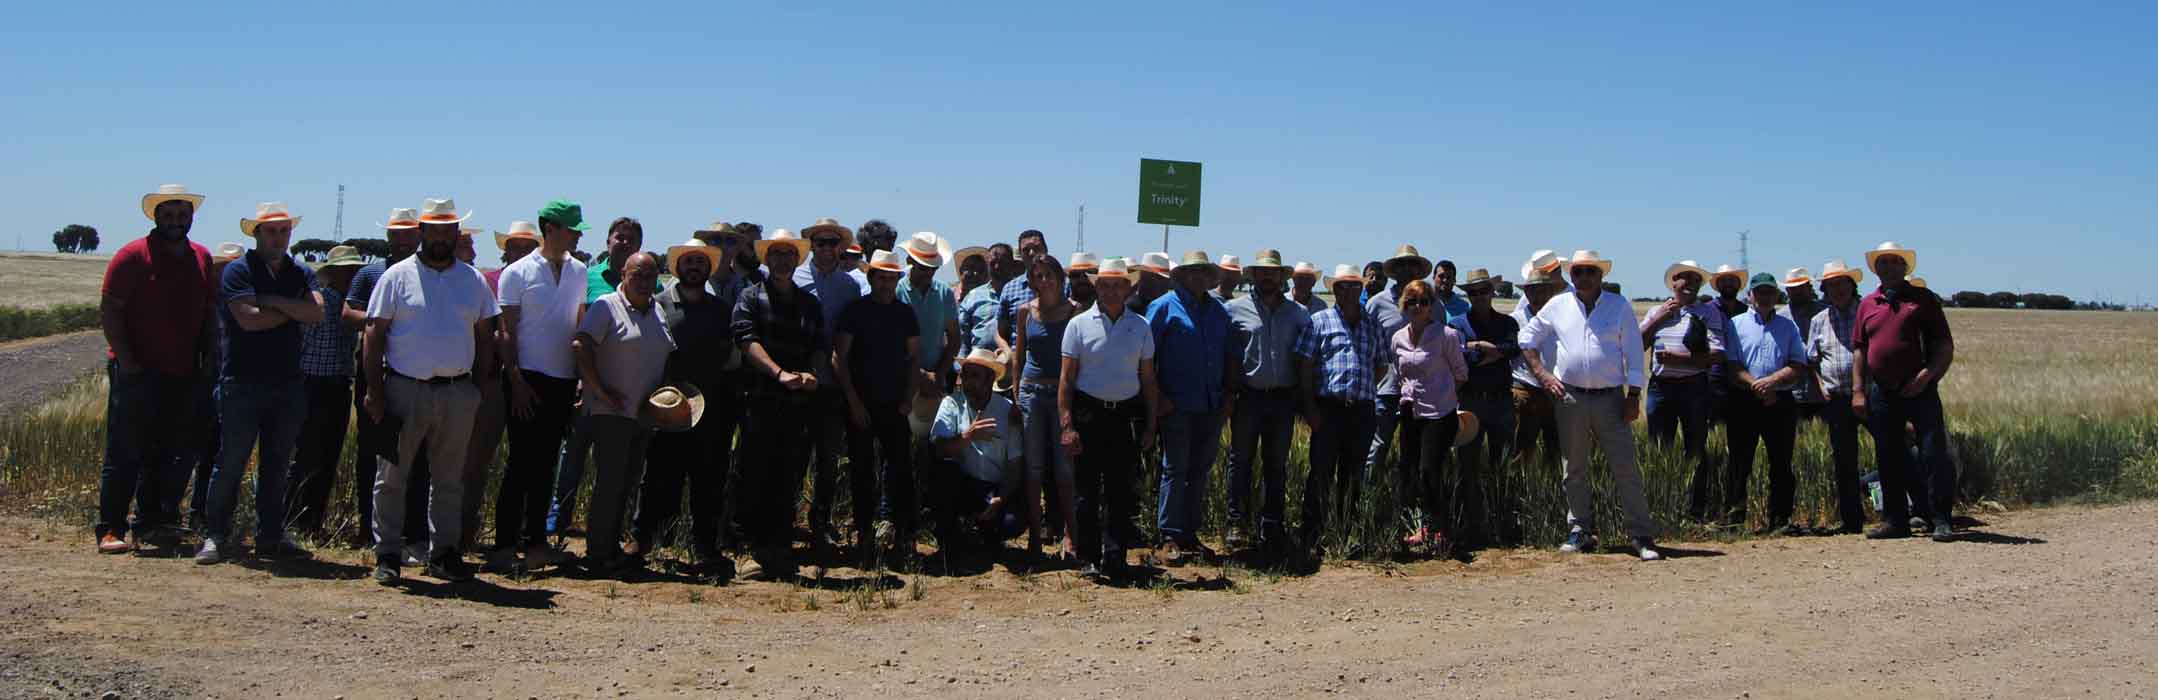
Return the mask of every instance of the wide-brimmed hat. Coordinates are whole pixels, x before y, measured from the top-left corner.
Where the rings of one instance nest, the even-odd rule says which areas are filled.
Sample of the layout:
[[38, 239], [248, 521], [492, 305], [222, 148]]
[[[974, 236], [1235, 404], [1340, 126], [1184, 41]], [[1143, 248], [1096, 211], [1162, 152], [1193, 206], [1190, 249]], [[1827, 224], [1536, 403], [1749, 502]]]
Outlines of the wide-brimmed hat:
[[255, 230], [261, 223], [288, 222], [295, 227], [300, 223], [301, 217], [291, 214], [283, 202], [264, 202], [258, 204], [255, 218], [244, 218], [240, 220], [240, 231], [251, 238], [255, 235]]
[[1866, 269], [1878, 273], [1876, 260], [1883, 255], [1894, 255], [1899, 257], [1905, 262], [1907, 275], [1916, 269], [1916, 263], [1915, 250], [1904, 247], [1892, 241], [1882, 243], [1874, 249], [1866, 253]]
[[639, 407], [640, 416], [660, 430], [671, 431], [685, 430], [696, 426], [704, 415], [706, 404], [705, 398], [695, 385], [687, 383], [664, 385], [654, 390]]
[[484, 228], [475, 226], [468, 226], [460, 225], [460, 235], [465, 238], [470, 239], [476, 237], [478, 234], [486, 232]]
[[347, 245], [334, 246], [329, 250], [324, 260], [315, 267], [320, 270], [336, 267], [364, 267], [367, 263], [356, 247]]
[[844, 254], [858, 256], [862, 256], [864, 252], [863, 248], [858, 242], [848, 244], [843, 252]]
[[391, 230], [414, 229], [418, 228], [420, 224], [417, 209], [409, 208], [393, 208], [390, 212], [387, 223], [378, 222], [376, 227]]
[[819, 218], [815, 223], [802, 229], [799, 233], [803, 240], [813, 240], [820, 234], [835, 234], [841, 237], [840, 247], [844, 249], [855, 244], [855, 236], [851, 229], [839, 223], [834, 218]]
[[974, 258], [982, 258], [985, 262], [989, 254], [988, 248], [980, 246], [972, 246], [952, 252], [949, 256], [953, 263], [955, 270], [963, 265], [966, 260]]
[[670, 274], [678, 278], [681, 276], [679, 270], [681, 260], [686, 256], [699, 255], [706, 257], [711, 264], [713, 271], [719, 271], [725, 263], [720, 259], [719, 248], [710, 245], [700, 239], [692, 238], [684, 243], [668, 247], [666, 253]]
[[765, 259], [768, 249], [774, 245], [786, 245], [796, 249], [799, 261], [807, 259], [810, 253], [810, 245], [808, 241], [796, 237], [794, 233], [786, 229], [774, 229], [768, 233], [766, 238], [756, 241], [754, 245], [757, 258], [761, 261]]
[[1114, 279], [1130, 281], [1132, 277], [1131, 266], [1127, 259], [1120, 257], [1114, 257], [1103, 261], [1095, 275], [1095, 279]]
[[1333, 275], [1325, 281], [1329, 288], [1334, 285], [1346, 282], [1361, 284], [1367, 283], [1359, 268], [1351, 264], [1337, 264]]
[[536, 225], [532, 221], [517, 220], [511, 222], [507, 232], [494, 232], [493, 236], [498, 248], [506, 249], [508, 241], [516, 239], [532, 240], [535, 244], [544, 243]]
[[423, 200], [418, 219], [420, 224], [460, 224], [472, 215], [471, 211], [460, 215], [452, 198], [429, 198]]
[[994, 373], [993, 383], [1003, 379], [1008, 368], [1008, 363], [998, 352], [985, 347], [978, 347], [969, 352], [961, 361], [962, 363], [980, 366], [990, 370]]
[[[1532, 287], [1546, 285], [1562, 285], [1566, 283], [1561, 271], [1565, 259], [1550, 255], [1548, 251], [1541, 251], [1542, 255], [1524, 263], [1521, 270], [1522, 281], [1518, 284], [1524, 287]], [[1539, 258], [1548, 257], [1549, 262], [1540, 264]]]
[[1173, 267], [1171, 260], [1166, 252], [1149, 252], [1142, 255], [1135, 266], [1139, 271], [1163, 276], [1167, 276]]
[[1824, 283], [1831, 278], [1842, 277], [1850, 279], [1854, 285], [1864, 282], [1864, 271], [1850, 268], [1840, 259], [1825, 262], [1818, 280]]
[[[1541, 249], [1534, 252], [1530, 257], [1527, 269], [1534, 271], [1542, 271], [1557, 270], [1565, 262], [1564, 258], [1558, 257], [1554, 251], [1547, 249]], [[1530, 277], [1529, 273], [1524, 273], [1524, 278]]]
[[536, 217], [538, 221], [553, 224], [581, 232], [590, 230], [590, 225], [584, 221], [580, 202], [560, 199], [550, 201], [541, 208]]
[[1225, 272], [1232, 274], [1241, 274], [1244, 269], [1238, 256], [1231, 254], [1222, 254], [1215, 265]]
[[892, 251], [884, 250], [876, 250], [871, 254], [864, 270], [866, 272], [880, 272], [903, 273], [906, 268], [899, 255]]
[[1784, 287], [1789, 288], [1812, 284], [1813, 278], [1805, 267], [1795, 267], [1787, 271], [1782, 283]]
[[1390, 272], [1396, 264], [1412, 264], [1417, 265], [1420, 271], [1416, 276], [1420, 278], [1430, 276], [1432, 269], [1432, 263], [1429, 259], [1422, 256], [1413, 244], [1402, 244], [1393, 256], [1386, 261], [1384, 268]]
[[1247, 265], [1245, 269], [1266, 268], [1282, 268], [1286, 267], [1282, 261], [1282, 256], [1278, 250], [1270, 249], [1262, 249], [1254, 256], [1254, 262]]
[[916, 264], [932, 268], [940, 268], [952, 258], [953, 252], [949, 241], [934, 232], [919, 232], [914, 234], [901, 245], [908, 257]]
[[1073, 254], [1066, 269], [1067, 273], [1090, 272], [1097, 272], [1101, 267], [1101, 260], [1098, 255], [1090, 252], [1080, 251]]
[[165, 184], [159, 186], [157, 191], [144, 195], [142, 199], [142, 209], [146, 217], [155, 222], [154, 211], [158, 204], [168, 201], [184, 201], [189, 203], [198, 213], [205, 198], [203, 195], [188, 192], [185, 184]]
[[1568, 276], [1573, 268], [1584, 266], [1594, 266], [1600, 268], [1607, 277], [1613, 268], [1613, 261], [1601, 257], [1597, 251], [1585, 249], [1576, 250], [1574, 254], [1563, 263], [1563, 267], [1568, 271]]
[[1705, 281], [1712, 287], [1718, 279], [1728, 276], [1734, 277], [1744, 283], [1750, 274], [1745, 268], [1737, 267], [1727, 264], [1721, 264]]
[[1911, 286], [1923, 289], [1927, 288], [1926, 280], [1922, 277], [1907, 277], [1907, 283]]
[[1457, 410], [1458, 427], [1454, 442], [1454, 447], [1462, 447], [1474, 440], [1480, 431], [1480, 421], [1476, 414], [1465, 410]]
[[1292, 277], [1310, 277], [1316, 279], [1322, 276], [1317, 267], [1313, 264], [1307, 261], [1298, 261], [1292, 269]]
[[1690, 259], [1680, 261], [1667, 266], [1662, 279], [1667, 282], [1682, 272], [1694, 272], [1705, 285], [1711, 280], [1711, 273], [1695, 261]]
[[212, 254], [212, 264], [228, 263], [245, 255], [247, 251], [246, 247], [238, 243], [232, 242], [224, 242], [217, 245]]
[[1204, 250], [1191, 250], [1186, 252], [1171, 270], [1192, 267], [1210, 267], [1219, 269], [1219, 267]]
[[1461, 282], [1457, 286], [1465, 289], [1469, 287], [1480, 285], [1487, 285], [1494, 286], [1503, 281], [1503, 276], [1494, 276], [1486, 268], [1474, 268], [1469, 271]]

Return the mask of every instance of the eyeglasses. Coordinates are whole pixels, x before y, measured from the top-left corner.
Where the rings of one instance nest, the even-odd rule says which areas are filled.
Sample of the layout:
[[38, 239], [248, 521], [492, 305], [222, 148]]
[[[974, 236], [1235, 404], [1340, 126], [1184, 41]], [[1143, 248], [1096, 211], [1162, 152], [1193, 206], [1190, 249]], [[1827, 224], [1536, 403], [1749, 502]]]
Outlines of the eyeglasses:
[[1418, 308], [1431, 306], [1433, 302], [1431, 299], [1418, 297], [1401, 300], [1401, 306], [1404, 308]]
[[827, 248], [838, 247], [842, 241], [838, 238], [834, 237], [820, 237], [812, 240], [813, 247], [820, 248]]

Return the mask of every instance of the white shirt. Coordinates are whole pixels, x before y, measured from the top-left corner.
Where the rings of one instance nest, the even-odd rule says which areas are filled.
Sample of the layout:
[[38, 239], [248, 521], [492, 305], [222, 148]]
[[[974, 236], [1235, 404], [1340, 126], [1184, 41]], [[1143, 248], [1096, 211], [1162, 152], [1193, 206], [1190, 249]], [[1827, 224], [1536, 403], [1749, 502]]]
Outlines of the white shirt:
[[1146, 322], [1128, 305], [1112, 325], [1098, 305], [1074, 317], [1067, 326], [1061, 349], [1062, 357], [1078, 359], [1080, 366], [1074, 388], [1100, 401], [1125, 401], [1137, 396], [1142, 391], [1138, 375], [1139, 362], [1153, 360], [1155, 350], [1153, 337]]
[[1621, 386], [1644, 387], [1644, 349], [1636, 317], [1629, 301], [1620, 295], [1604, 291], [1592, 310], [1585, 309], [1578, 296], [1570, 290], [1547, 302], [1535, 317], [1522, 327], [1518, 337], [1521, 346], [1538, 350], [1547, 369], [1566, 385], [1586, 389], [1605, 389]]
[[561, 379], [576, 379], [577, 371], [569, 343], [577, 328], [578, 314], [587, 294], [587, 265], [565, 254], [559, 276], [543, 255], [533, 252], [512, 263], [503, 270], [498, 279], [498, 304], [504, 308], [517, 307], [520, 312], [516, 329], [518, 363], [520, 367]]
[[367, 318], [389, 320], [386, 360], [392, 372], [415, 378], [453, 377], [471, 373], [474, 356], [474, 327], [477, 322], [498, 316], [498, 306], [483, 276], [472, 266], [456, 263], [441, 271], [427, 266], [415, 255], [387, 268], [373, 290], [367, 306]]
[[962, 470], [976, 480], [1002, 484], [1005, 468], [1023, 457], [1016, 416], [1010, 401], [1001, 395], [992, 394], [984, 408], [977, 412], [961, 390], [942, 398], [930, 432], [933, 440], [954, 440], [979, 419], [990, 418], [998, 421], [998, 428], [993, 435], [978, 437], [968, 444], [958, 462]]

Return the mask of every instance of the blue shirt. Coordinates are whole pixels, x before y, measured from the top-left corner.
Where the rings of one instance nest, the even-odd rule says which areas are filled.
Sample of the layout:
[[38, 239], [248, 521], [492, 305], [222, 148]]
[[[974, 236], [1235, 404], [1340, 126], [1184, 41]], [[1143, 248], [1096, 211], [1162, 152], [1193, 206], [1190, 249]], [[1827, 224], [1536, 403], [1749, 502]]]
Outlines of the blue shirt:
[[986, 348], [994, 350], [996, 346], [998, 302], [998, 290], [985, 283], [968, 292], [957, 305], [958, 319], [962, 334], [962, 347], [956, 356], [962, 358], [976, 348]]
[[1271, 312], [1254, 296], [1248, 295], [1229, 302], [1225, 307], [1230, 319], [1229, 348], [1237, 355], [1238, 371], [1243, 387], [1258, 390], [1268, 390], [1295, 387], [1298, 383], [1294, 344], [1310, 322], [1311, 312], [1292, 299], [1284, 298]]
[[1229, 318], [1221, 303], [1209, 293], [1193, 294], [1180, 287], [1149, 306], [1146, 320], [1155, 340], [1157, 383], [1179, 412], [1214, 412], [1223, 405], [1223, 382], [1228, 353]]
[[301, 377], [302, 324], [288, 321], [264, 330], [246, 331], [237, 322], [230, 308], [231, 301], [247, 297], [270, 296], [311, 299], [311, 293], [316, 284], [313, 271], [284, 254], [283, 271], [273, 274], [270, 263], [251, 250], [225, 267], [218, 297], [218, 312], [222, 326], [221, 375], [223, 379], [265, 381], [292, 380]]
[[935, 370], [945, 348], [947, 322], [956, 321], [957, 311], [953, 293], [949, 287], [940, 281], [932, 280], [925, 298], [917, 296], [911, 281], [902, 279], [896, 291], [897, 300], [911, 307], [919, 325], [920, 369]]
[[1016, 310], [1036, 298], [1026, 275], [1022, 275], [1009, 281], [997, 295], [997, 331], [1007, 343], [1013, 343], [1016, 330], [1013, 324]]
[[1338, 307], [1315, 314], [1297, 341], [1296, 351], [1299, 356], [1317, 364], [1318, 396], [1349, 401], [1370, 401], [1376, 397], [1376, 374], [1379, 368], [1392, 362], [1390, 340], [1375, 317], [1366, 313], [1353, 328], [1346, 324]]
[[[1804, 340], [1795, 322], [1787, 316], [1771, 314], [1765, 322], [1758, 312], [1749, 311], [1731, 319], [1731, 334], [1726, 352], [1730, 361], [1742, 363], [1755, 379], [1763, 378], [1791, 364], [1805, 366], [1808, 360]], [[1804, 375], [1800, 373], [1794, 379], [1775, 387], [1780, 390], [1791, 390]]]
[[823, 311], [824, 333], [827, 337], [833, 336], [840, 315], [856, 299], [866, 295], [867, 290], [856, 282], [855, 278], [849, 273], [854, 271], [844, 264], [835, 265], [831, 273], [818, 273], [815, 263], [806, 261], [793, 272], [793, 281], [800, 291], [806, 292], [818, 300]]

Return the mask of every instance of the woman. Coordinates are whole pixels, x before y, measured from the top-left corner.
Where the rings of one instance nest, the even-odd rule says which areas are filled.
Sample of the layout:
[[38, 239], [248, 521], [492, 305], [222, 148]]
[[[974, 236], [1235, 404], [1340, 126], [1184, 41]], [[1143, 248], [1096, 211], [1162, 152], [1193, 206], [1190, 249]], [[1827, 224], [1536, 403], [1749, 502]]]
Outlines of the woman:
[[[1040, 494], [1045, 471], [1055, 481], [1052, 504], [1059, 523], [1074, 522], [1072, 455], [1059, 448], [1057, 430], [1061, 423], [1056, 404], [1061, 366], [1061, 350], [1066, 326], [1079, 309], [1063, 295], [1067, 276], [1060, 262], [1046, 254], [1035, 261], [1026, 276], [1037, 297], [1014, 311], [1016, 349], [1009, 361], [1018, 365], [1016, 389], [1022, 417], [1023, 443], [1027, 463], [1022, 494]], [[1028, 529], [1028, 554], [1036, 559], [1041, 555], [1041, 505], [1029, 496], [1024, 514]], [[1069, 559], [1075, 556], [1070, 530], [1066, 529], [1058, 559]]]
[[1397, 301], [1408, 322], [1391, 340], [1401, 387], [1401, 453], [1399, 461], [1400, 502], [1409, 507], [1421, 506], [1421, 515], [1411, 511], [1412, 530], [1402, 541], [1407, 547], [1427, 547], [1431, 553], [1443, 556], [1451, 545], [1445, 538], [1449, 533], [1460, 542], [1473, 543], [1479, 538], [1468, 533], [1480, 524], [1480, 513], [1462, 513], [1479, 510], [1483, 499], [1472, 465], [1463, 462], [1451, 476], [1446, 471], [1458, 429], [1458, 387], [1469, 378], [1459, 332], [1436, 319], [1436, 290], [1420, 279], [1405, 286]]

